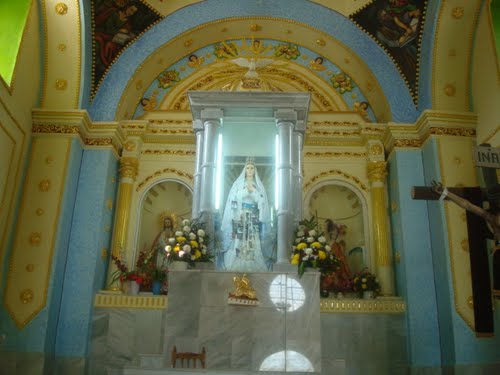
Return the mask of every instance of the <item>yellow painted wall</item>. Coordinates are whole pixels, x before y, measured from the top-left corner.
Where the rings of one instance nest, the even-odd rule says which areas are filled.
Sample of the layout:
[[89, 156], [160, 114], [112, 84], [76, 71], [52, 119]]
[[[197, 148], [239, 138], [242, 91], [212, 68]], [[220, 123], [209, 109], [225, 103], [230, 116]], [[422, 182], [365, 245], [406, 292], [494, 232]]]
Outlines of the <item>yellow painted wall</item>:
[[472, 93], [473, 109], [478, 115], [477, 139], [478, 143], [488, 142], [496, 147], [500, 146], [500, 140], [496, 134], [500, 125], [499, 107], [500, 99], [500, 75], [497, 56], [496, 57], [495, 43], [490, 14], [489, 7], [483, 7], [479, 20], [478, 27], [475, 38], [475, 47], [473, 51], [472, 84]]
[[17, 200], [21, 191], [23, 171], [30, 140], [32, 122], [31, 111], [33, 107], [38, 107], [38, 96], [41, 79], [40, 68], [40, 46], [39, 41], [44, 39], [40, 37], [39, 11], [38, 2], [33, 2], [29, 14], [24, 36], [23, 36], [13, 80], [10, 88], [0, 82], [0, 245], [0, 264], [3, 264], [6, 248], [13, 226], [14, 214]]

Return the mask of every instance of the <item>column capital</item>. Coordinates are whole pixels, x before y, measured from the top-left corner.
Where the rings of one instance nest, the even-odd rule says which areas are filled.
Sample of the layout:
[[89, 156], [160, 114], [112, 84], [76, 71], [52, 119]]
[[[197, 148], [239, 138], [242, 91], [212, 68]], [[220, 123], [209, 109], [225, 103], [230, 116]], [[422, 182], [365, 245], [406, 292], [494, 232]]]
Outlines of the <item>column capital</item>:
[[224, 115], [223, 110], [220, 108], [205, 108], [207, 109], [202, 109], [200, 112], [200, 117], [203, 123], [207, 121], [213, 120], [217, 120], [220, 122]]
[[277, 125], [281, 122], [290, 122], [294, 124], [296, 123], [298, 116], [297, 117], [297, 112], [293, 109], [279, 109], [275, 110], [274, 115]]
[[138, 169], [139, 163], [138, 159], [133, 157], [121, 157], [120, 160], [120, 165], [119, 169], [120, 177], [123, 178], [132, 178], [134, 181], [138, 173]]
[[367, 165], [367, 172], [369, 181], [373, 183], [374, 182], [385, 182], [385, 180], [387, 176], [387, 162], [383, 161], [369, 161]]

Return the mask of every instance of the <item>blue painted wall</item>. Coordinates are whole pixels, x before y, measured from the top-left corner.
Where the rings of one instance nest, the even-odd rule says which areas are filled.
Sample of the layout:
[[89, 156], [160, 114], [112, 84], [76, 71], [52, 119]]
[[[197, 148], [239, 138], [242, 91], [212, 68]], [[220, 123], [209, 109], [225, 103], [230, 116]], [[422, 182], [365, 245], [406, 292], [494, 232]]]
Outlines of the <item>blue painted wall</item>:
[[396, 210], [392, 211], [391, 220], [394, 251], [400, 251], [401, 261], [395, 267], [397, 293], [407, 301], [407, 322], [409, 363], [415, 367], [432, 367], [439, 366], [441, 362], [441, 354], [439, 350], [439, 344], [436, 290], [434, 280], [430, 236], [427, 220], [428, 215], [426, 202], [412, 199], [411, 194], [412, 187], [425, 185], [421, 150], [394, 150], [389, 160], [389, 191], [391, 204], [395, 204]]
[[75, 204], [75, 213], [71, 222], [71, 234], [68, 255], [64, 277], [64, 291], [62, 297], [60, 316], [57, 328], [56, 356], [64, 356], [83, 357], [87, 355], [89, 342], [95, 291], [105, 288], [105, 278], [107, 270], [108, 258], [101, 258], [101, 249], [106, 248], [109, 256], [110, 248], [113, 210], [107, 207], [107, 200], [114, 202], [116, 194], [118, 161], [111, 150], [90, 150], [84, 151], [80, 172], [80, 176]]

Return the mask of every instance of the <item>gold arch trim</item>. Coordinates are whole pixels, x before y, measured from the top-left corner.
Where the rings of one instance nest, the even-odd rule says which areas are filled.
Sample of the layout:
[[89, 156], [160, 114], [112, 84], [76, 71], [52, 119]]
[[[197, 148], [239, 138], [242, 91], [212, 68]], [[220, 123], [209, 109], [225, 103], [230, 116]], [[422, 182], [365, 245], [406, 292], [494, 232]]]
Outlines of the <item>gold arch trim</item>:
[[319, 174], [312, 177], [304, 186], [304, 190], [306, 190], [313, 184], [319, 180], [331, 176], [339, 176], [343, 177], [348, 180], [353, 182], [357, 187], [366, 192], [369, 191], [368, 187], [358, 178], [338, 169], [330, 169], [332, 170], [322, 172]]
[[169, 175], [173, 174], [188, 180], [191, 182], [193, 181], [193, 175], [189, 173], [173, 168], [164, 168], [166, 169], [159, 170], [143, 179], [138, 185], [136, 189], [136, 191], [138, 191], [151, 181], [163, 175]]
[[[123, 92], [115, 114], [115, 120], [129, 116], [128, 108], [136, 108], [145, 91], [161, 72], [181, 59], [206, 46], [225, 41], [228, 35], [221, 31], [227, 27], [232, 29], [231, 40], [249, 39], [251, 33], [248, 28], [248, 22], [260, 22], [263, 31], [259, 31], [259, 39], [270, 39], [278, 41], [290, 42], [307, 48], [314, 53], [331, 61], [355, 82], [370, 104], [377, 118], [390, 116], [391, 111], [387, 99], [376, 78], [366, 64], [353, 51], [330, 35], [322, 32], [309, 25], [286, 19], [271, 17], [234, 17], [215, 21], [197, 26], [169, 41], [146, 58], [128, 82]], [[311, 42], [311, 38], [315, 40], [324, 39], [328, 48]], [[290, 25], [295, 26], [293, 33], [296, 39], [290, 40], [289, 29]], [[173, 50], [186, 52], [178, 55], [171, 54]], [[184, 46], [187, 40], [192, 40], [188, 47]], [[384, 118], [383, 121], [390, 121], [390, 118]]]

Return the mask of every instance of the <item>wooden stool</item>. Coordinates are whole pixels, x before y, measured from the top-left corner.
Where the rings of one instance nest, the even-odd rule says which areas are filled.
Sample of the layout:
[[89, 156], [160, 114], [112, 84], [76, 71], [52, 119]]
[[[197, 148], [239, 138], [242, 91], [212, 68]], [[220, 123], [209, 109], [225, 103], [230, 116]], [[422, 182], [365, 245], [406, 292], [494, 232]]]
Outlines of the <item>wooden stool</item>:
[[174, 346], [172, 351], [171, 358], [171, 366], [176, 369], [176, 363], [177, 359], [181, 359], [181, 366], [184, 367], [184, 360], [186, 359], [187, 368], [189, 368], [191, 363], [195, 369], [196, 367], [196, 360], [199, 360], [202, 368], [205, 368], [205, 362], [206, 352], [204, 346], [201, 353], [185, 352], [177, 352], [176, 346]]

